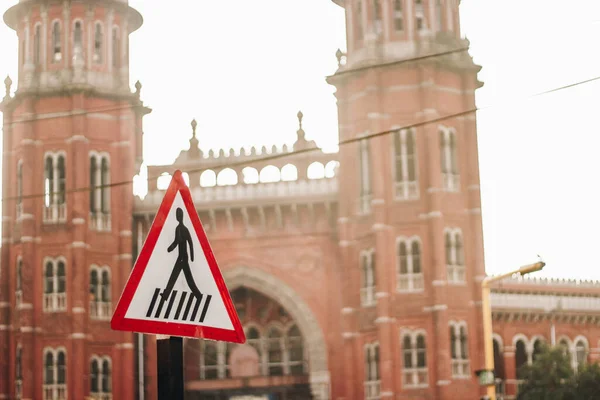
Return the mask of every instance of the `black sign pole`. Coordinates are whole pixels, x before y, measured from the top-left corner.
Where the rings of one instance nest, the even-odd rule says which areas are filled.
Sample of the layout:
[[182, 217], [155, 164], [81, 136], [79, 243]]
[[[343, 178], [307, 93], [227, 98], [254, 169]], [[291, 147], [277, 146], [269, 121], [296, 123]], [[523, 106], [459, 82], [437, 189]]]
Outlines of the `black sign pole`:
[[172, 336], [157, 336], [157, 352], [158, 400], [184, 400], [183, 354], [183, 338]]

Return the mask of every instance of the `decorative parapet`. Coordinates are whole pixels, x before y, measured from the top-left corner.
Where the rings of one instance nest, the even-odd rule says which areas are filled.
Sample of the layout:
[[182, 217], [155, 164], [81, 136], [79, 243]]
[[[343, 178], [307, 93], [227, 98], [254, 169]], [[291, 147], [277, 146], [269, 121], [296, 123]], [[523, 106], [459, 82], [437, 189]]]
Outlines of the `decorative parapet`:
[[525, 277], [512, 277], [503, 280], [498, 284], [504, 287], [513, 285], [518, 286], [539, 286], [551, 288], [600, 288], [600, 281], [588, 280], [567, 279], [551, 278]]
[[490, 298], [493, 311], [516, 310], [541, 311], [546, 313], [555, 312], [576, 312], [595, 313], [600, 314], [600, 297], [537, 294], [519, 293], [504, 293], [492, 292]]

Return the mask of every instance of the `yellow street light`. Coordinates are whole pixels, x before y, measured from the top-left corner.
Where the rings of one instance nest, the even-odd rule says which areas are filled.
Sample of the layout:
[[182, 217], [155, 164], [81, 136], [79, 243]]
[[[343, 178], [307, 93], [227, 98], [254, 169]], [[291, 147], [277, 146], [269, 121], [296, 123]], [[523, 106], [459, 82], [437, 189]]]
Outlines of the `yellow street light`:
[[[485, 362], [485, 370], [490, 371], [494, 371], [494, 364], [493, 343], [492, 316], [490, 300], [490, 284], [502, 280], [515, 274], [519, 274], [522, 276], [534, 272], [542, 270], [546, 264], [542, 261], [540, 261], [535, 263], [523, 266], [516, 270], [497, 276], [489, 276], [484, 279], [482, 283], [482, 299], [483, 321], [484, 348]], [[487, 396], [489, 400], [496, 400], [495, 385], [489, 385], [487, 388]]]

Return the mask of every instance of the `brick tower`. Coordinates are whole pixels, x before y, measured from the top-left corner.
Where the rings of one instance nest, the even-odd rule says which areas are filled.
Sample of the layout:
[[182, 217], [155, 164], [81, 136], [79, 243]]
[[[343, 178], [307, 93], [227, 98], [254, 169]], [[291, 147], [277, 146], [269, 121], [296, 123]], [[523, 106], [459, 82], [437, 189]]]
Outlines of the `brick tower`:
[[475, 398], [479, 392], [473, 371], [482, 367], [480, 282], [484, 275], [484, 266], [475, 114], [470, 114], [408, 129], [399, 128], [465, 111], [474, 107], [476, 89], [482, 86], [476, 76], [480, 69], [465, 50], [408, 63], [399, 61], [468, 47], [468, 41], [460, 36], [458, 0], [333, 0], [346, 10], [347, 54], [338, 53], [340, 68], [328, 80], [337, 90], [340, 140], [355, 139], [381, 131], [397, 130], [390, 134], [340, 147], [340, 187], [338, 227], [345, 274], [343, 278], [343, 328], [345, 363], [345, 399], [356, 398], [353, 393], [365, 392], [365, 399], [392, 398], [434, 398], [440, 400]]
[[129, 88], [128, 36], [142, 25], [142, 16], [123, 0], [85, 1], [30, 0], [20, 2], [5, 13], [4, 20], [17, 34], [19, 45], [18, 89], [11, 96], [11, 78], [5, 79], [6, 93], [0, 105], [4, 122], [3, 149], [2, 238], [0, 296], [0, 398], [33, 399], [133, 399], [135, 392], [134, 342], [132, 334], [111, 331], [109, 321], [112, 314], [112, 301], [119, 296], [131, 268], [131, 224], [133, 197], [131, 185], [105, 187], [112, 182], [131, 181], [142, 158], [142, 117], [151, 111], [140, 101], [141, 85], [137, 84], [135, 94]]

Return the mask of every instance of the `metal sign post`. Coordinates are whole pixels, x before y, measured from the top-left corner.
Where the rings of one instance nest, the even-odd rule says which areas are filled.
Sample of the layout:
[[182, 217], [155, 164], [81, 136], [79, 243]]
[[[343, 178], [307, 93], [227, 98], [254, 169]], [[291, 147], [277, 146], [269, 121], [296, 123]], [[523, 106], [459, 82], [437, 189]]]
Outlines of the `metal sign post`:
[[157, 352], [158, 400], [184, 400], [183, 352], [183, 337], [157, 335]]

